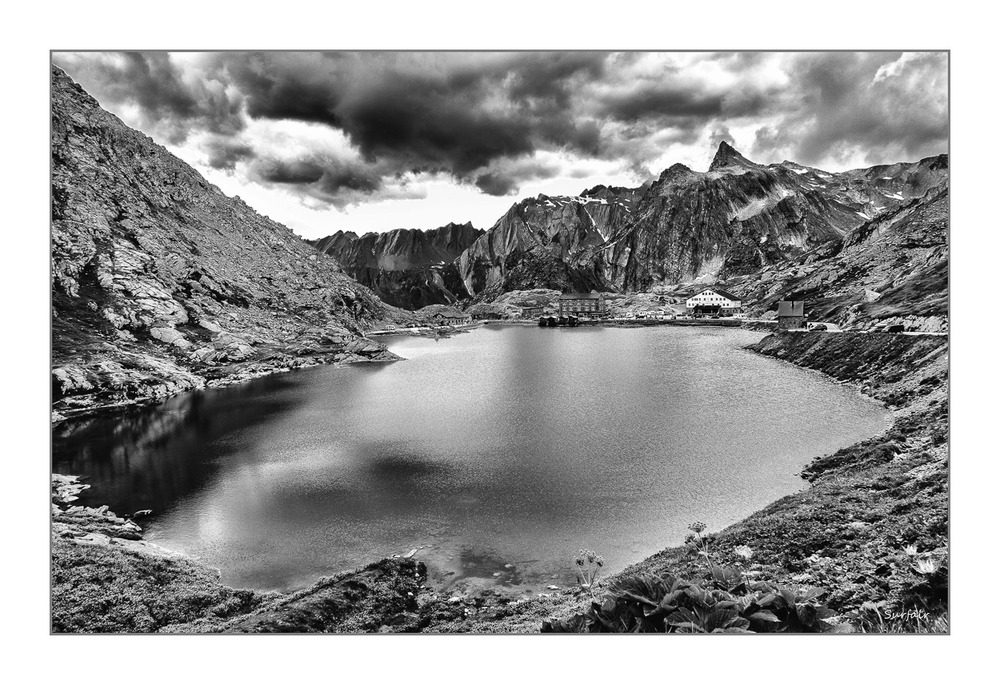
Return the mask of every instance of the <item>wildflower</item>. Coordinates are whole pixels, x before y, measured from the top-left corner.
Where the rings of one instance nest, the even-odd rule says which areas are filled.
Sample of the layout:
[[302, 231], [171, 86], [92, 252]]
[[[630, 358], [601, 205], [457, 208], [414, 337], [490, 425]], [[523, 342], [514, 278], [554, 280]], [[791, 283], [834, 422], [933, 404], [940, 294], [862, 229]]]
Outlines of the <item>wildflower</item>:
[[909, 556], [917, 556], [917, 547], [914, 545], [909, 545], [904, 548], [904, 552]]
[[599, 556], [594, 552], [590, 550], [580, 550], [579, 554], [574, 561], [579, 568], [577, 574], [581, 589], [589, 591], [593, 597], [593, 591], [600, 569], [604, 564], [603, 557]]
[[928, 575], [935, 573], [939, 567], [937, 562], [930, 558], [920, 558], [915, 561], [914, 568], [919, 574]]
[[687, 527], [694, 533], [699, 534], [706, 530], [707, 526], [704, 522], [697, 521], [691, 524]]
[[752, 558], [753, 554], [753, 550], [749, 546], [745, 545], [740, 545], [734, 549], [734, 554], [743, 559], [748, 561]]

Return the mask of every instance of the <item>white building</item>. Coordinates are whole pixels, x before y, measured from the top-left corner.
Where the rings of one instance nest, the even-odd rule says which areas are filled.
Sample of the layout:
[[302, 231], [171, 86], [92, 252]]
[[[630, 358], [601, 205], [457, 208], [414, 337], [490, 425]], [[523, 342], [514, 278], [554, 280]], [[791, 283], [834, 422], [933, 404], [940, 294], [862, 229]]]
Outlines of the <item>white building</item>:
[[725, 290], [715, 287], [707, 287], [685, 302], [689, 314], [715, 314], [729, 316], [739, 312], [742, 305], [741, 299]]

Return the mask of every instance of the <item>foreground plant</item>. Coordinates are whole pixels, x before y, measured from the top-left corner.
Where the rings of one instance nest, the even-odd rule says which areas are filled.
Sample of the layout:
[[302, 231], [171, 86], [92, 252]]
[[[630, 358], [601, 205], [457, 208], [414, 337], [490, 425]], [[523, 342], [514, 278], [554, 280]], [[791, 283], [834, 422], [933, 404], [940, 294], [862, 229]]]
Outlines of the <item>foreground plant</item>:
[[598, 576], [604, 564], [604, 559], [591, 550], [580, 550], [574, 561], [577, 567], [578, 582], [582, 588], [588, 590], [593, 597], [593, 588], [596, 582]]
[[[690, 633], [853, 632], [850, 624], [838, 622], [833, 612], [818, 600], [827, 592], [819, 588], [806, 588], [797, 591], [764, 582], [751, 582], [743, 570], [715, 564], [711, 557], [705, 523], [699, 521], [691, 524], [685, 542], [706, 560], [711, 579], [700, 582], [687, 581], [671, 575], [639, 575], [618, 579], [609, 586], [603, 601], [593, 601], [587, 611], [567, 619], [543, 622], [542, 632]], [[748, 564], [755, 553], [748, 545], [740, 545], [732, 550], [734, 556]], [[593, 552], [582, 550], [575, 561], [579, 567], [601, 561]], [[591, 592], [596, 574], [588, 577], [581, 572], [581, 581]]]
[[[797, 591], [763, 582], [748, 584], [735, 569], [715, 567], [712, 581], [704, 586], [671, 576], [641, 575], [620, 579], [611, 585], [603, 601], [594, 601], [586, 612], [567, 619], [543, 622], [542, 632], [637, 633], [766, 633], [789, 632], [802, 633], [851, 632], [850, 624], [831, 622], [836, 614], [817, 600], [826, 593], [820, 588], [811, 588]], [[736, 584], [726, 587], [727, 583], [734, 580]]]
[[685, 543], [697, 550], [698, 555], [704, 557], [710, 570], [714, 573], [715, 566], [712, 562], [709, 552], [709, 544], [708, 537], [702, 535], [708, 526], [703, 522], [697, 521], [687, 526], [690, 532], [685, 538]]

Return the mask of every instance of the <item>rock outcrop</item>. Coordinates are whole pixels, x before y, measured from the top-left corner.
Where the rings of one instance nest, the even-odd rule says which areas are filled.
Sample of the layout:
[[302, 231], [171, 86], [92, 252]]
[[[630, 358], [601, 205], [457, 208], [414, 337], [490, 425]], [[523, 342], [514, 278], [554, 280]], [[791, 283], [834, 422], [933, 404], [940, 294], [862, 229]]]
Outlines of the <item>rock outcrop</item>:
[[774, 308], [779, 298], [807, 301], [811, 319], [857, 328], [902, 324], [907, 331], [946, 332], [948, 328], [948, 213], [949, 191], [943, 188], [930, 191], [927, 196], [913, 199], [862, 224], [848, 233], [798, 257], [767, 268], [761, 272], [728, 281], [726, 285], [750, 304], [750, 313], [757, 315]]
[[471, 223], [449, 225], [427, 231], [412, 229], [397, 229], [382, 233], [368, 233], [360, 237], [352, 232], [340, 232], [313, 242], [318, 250], [333, 257], [351, 277], [371, 289], [384, 301], [392, 305], [415, 311], [430, 304], [451, 304], [466, 296], [455, 261], [484, 232], [473, 227]]
[[105, 406], [152, 401], [177, 392], [248, 377], [291, 366], [349, 357], [390, 358], [380, 346], [366, 344], [362, 353], [344, 348], [377, 321], [392, 318], [397, 313], [343, 273], [334, 260], [318, 253], [284, 226], [259, 214], [238, 198], [229, 198], [184, 162], [107, 112], [62, 71], [52, 67], [52, 202], [53, 402], [57, 416]]
[[458, 259], [459, 272], [468, 295], [480, 301], [492, 299], [505, 292], [540, 288], [562, 290], [608, 290], [610, 286], [602, 269], [602, 251], [609, 238], [628, 223], [638, 191], [598, 186], [578, 196], [539, 196], [519, 201]]

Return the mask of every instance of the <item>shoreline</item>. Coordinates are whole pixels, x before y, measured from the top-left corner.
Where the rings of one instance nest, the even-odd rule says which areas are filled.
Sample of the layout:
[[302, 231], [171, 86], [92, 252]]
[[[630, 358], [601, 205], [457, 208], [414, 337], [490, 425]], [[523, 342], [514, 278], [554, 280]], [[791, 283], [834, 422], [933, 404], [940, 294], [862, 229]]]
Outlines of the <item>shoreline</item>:
[[[92, 394], [66, 395], [77, 403], [85, 400], [90, 403], [69, 407], [61, 405], [50, 395], [50, 425], [55, 426], [66, 420], [98, 416], [114, 411], [124, 411], [151, 406], [183, 393], [233, 386], [267, 376], [315, 366], [344, 366], [357, 363], [380, 363], [406, 360], [389, 352], [376, 338], [394, 336], [421, 337], [449, 337], [487, 326], [537, 326], [537, 322], [483, 320], [464, 325], [433, 328], [382, 330], [367, 331], [360, 337], [341, 347], [324, 351], [315, 349], [309, 354], [297, 355], [288, 351], [277, 351], [269, 357], [199, 370], [219, 373], [217, 377], [201, 376], [180, 367], [175, 368], [183, 374], [184, 383], [169, 384], [158, 378], [149, 383], [150, 394], [105, 401], [98, 397], [103, 388], [95, 388]], [[583, 321], [581, 325], [625, 328], [664, 325], [690, 325], [741, 328], [760, 330], [752, 324], [719, 324], [715, 322], [686, 322], [682, 324], [661, 320], [636, 323], [629, 320]], [[57, 367], [50, 362], [50, 375]], [[761, 325], [769, 328], [764, 321]]]
[[[521, 600], [490, 589], [464, 595], [447, 594], [427, 584], [427, 569], [419, 560], [388, 558], [356, 571], [321, 580], [308, 589], [275, 598], [273, 594], [227, 588], [216, 578], [203, 589], [210, 594], [244, 593], [265, 599], [239, 616], [197, 617], [195, 623], [170, 624], [170, 631], [215, 632], [219, 630], [239, 632], [270, 630], [321, 595], [342, 591], [345, 583], [375, 574], [388, 584], [372, 594], [370, 603], [344, 604], [345, 615], [312, 625], [296, 625], [294, 631], [329, 630], [337, 631], [538, 632], [543, 620], [567, 616], [587, 605], [588, 598], [580, 588], [562, 588], [548, 597]], [[873, 392], [871, 369], [865, 370], [865, 362], [844, 364], [843, 348], [877, 342], [894, 348], [897, 356], [914, 348], [926, 353], [926, 366], [941, 362], [931, 358], [943, 351], [946, 364], [947, 340], [912, 337], [894, 339], [888, 334], [845, 334], [793, 333], [766, 336], [746, 349], [820, 372], [839, 384], [852, 384], [862, 395], [890, 409], [889, 424], [880, 435], [811, 461], [800, 474], [807, 482], [805, 490], [786, 496], [713, 535], [720, 545], [746, 544], [756, 550], [770, 549], [774, 558], [754, 569], [762, 577], [794, 584], [822, 578], [818, 571], [811, 575], [803, 564], [806, 555], [783, 550], [782, 540], [795, 542], [797, 535], [786, 532], [778, 536], [759, 528], [761, 521], [780, 522], [793, 529], [826, 490], [852, 478], [851, 462], [862, 462], [870, 452], [877, 452], [906, 417], [926, 411], [927, 406], [914, 407], [915, 398], [897, 400], [895, 387], [901, 379], [890, 382], [879, 392]], [[606, 579], [600, 586], [634, 574], [670, 572], [698, 576], [699, 562], [685, 547], [664, 549]], [[836, 561], [858, 569], [878, 550], [857, 551], [843, 550]], [[852, 603], [844, 592], [833, 594], [836, 609], [854, 612], [874, 595], [869, 588], [861, 600]], [[852, 538], [870, 524], [859, 520], [848, 522], [849, 534], [823, 533], [836, 548], [838, 537]], [[389, 577], [410, 579], [416, 584], [402, 595], [390, 588]], [[938, 381], [923, 398], [923, 406], [942, 389]], [[931, 427], [916, 425], [908, 436], [918, 438]], [[404, 608], [390, 615], [378, 607], [382, 605]], [[924, 443], [919, 440], [912, 446], [911, 452]], [[882, 364], [892, 366], [891, 359], [884, 358]]]
[[[264, 358], [199, 369], [202, 375], [177, 367], [182, 374], [183, 383], [168, 383], [156, 377], [146, 384], [147, 394], [133, 397], [113, 395], [107, 399], [100, 397], [101, 393], [113, 392], [111, 388], [93, 387], [93, 392], [68, 395], [56, 402], [50, 394], [50, 425], [54, 427], [65, 420], [99, 416], [112, 411], [124, 411], [151, 406], [184, 393], [233, 386], [268, 376], [316, 366], [345, 366], [358, 363], [385, 363], [404, 360], [386, 349], [384, 345], [366, 337], [359, 337], [343, 345], [324, 350], [314, 349], [308, 354], [295, 354], [288, 351], [277, 351]], [[79, 406], [64, 406], [69, 403], [68, 399]], [[50, 365], [50, 375], [58, 368]]]

